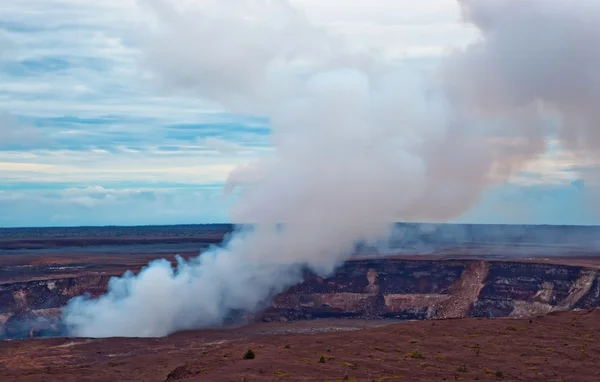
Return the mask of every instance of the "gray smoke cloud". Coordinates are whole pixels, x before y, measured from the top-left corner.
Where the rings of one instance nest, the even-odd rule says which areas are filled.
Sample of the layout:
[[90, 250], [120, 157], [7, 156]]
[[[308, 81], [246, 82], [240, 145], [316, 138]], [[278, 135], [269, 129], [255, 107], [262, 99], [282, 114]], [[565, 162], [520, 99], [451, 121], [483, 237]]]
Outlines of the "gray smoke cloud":
[[[600, 119], [600, 112], [597, 106], [600, 101], [600, 73], [597, 69], [600, 62], [600, 52], [596, 43], [600, 37], [600, 2], [584, 0], [566, 1], [519, 0], [459, 0], [465, 20], [475, 26], [481, 33], [481, 39], [452, 57], [445, 67], [446, 85], [451, 98], [460, 102], [462, 108], [478, 114], [478, 119], [513, 118], [516, 122], [507, 126], [507, 133], [526, 139], [530, 144], [525, 148], [540, 150], [544, 137], [549, 133], [548, 128], [544, 129], [540, 122], [551, 121], [560, 128], [550, 132], [558, 137], [562, 146], [572, 152], [581, 162], [599, 163], [600, 131], [597, 124]], [[586, 185], [600, 186], [597, 167], [583, 169], [581, 176], [586, 180]], [[525, 160], [536, 153], [521, 147], [514, 153]]]
[[[270, 117], [274, 152], [232, 172], [226, 190], [240, 189], [240, 199], [231, 212], [233, 222], [254, 224], [252, 229], [238, 231], [224, 244], [174, 268], [164, 259], [152, 263], [137, 275], [129, 274], [112, 280], [107, 294], [97, 299], [75, 298], [63, 310], [63, 320], [73, 336], [165, 336], [175, 331], [219, 325], [232, 311], [253, 311], [265, 305], [273, 295], [300, 281], [304, 266], [326, 276], [351, 255], [357, 242], [374, 241], [389, 236], [392, 222], [400, 220], [444, 221], [459, 216], [475, 202], [486, 188], [503, 181], [545, 148], [545, 114], [549, 108], [569, 120], [592, 121], [590, 97], [596, 96], [586, 81], [598, 78], [591, 71], [582, 70], [562, 54], [581, 54], [586, 49], [571, 46], [593, 41], [588, 30], [572, 29], [556, 44], [545, 35], [579, 17], [590, 19], [582, 1], [562, 1], [548, 7], [542, 1], [518, 2], [474, 0], [461, 2], [466, 21], [479, 28], [482, 38], [448, 58], [435, 75], [388, 62], [370, 53], [354, 50], [341, 39], [316, 26], [286, 1], [252, 0], [226, 0], [203, 2], [182, 11], [161, 0], [145, 1], [156, 17], [145, 41], [146, 62], [158, 84], [166, 90], [187, 92], [215, 102], [232, 111]], [[569, 134], [592, 134], [593, 128], [576, 125]], [[571, 84], [567, 74], [584, 77]], [[581, 103], [566, 96], [575, 92]], [[577, 93], [580, 86], [588, 93]]]

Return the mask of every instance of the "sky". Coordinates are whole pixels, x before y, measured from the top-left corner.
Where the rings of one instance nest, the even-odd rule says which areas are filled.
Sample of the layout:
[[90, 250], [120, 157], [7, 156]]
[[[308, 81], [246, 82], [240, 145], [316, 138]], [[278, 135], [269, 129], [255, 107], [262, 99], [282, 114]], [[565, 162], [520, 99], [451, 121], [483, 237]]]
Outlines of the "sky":
[[[156, 82], [146, 62], [144, 30], [150, 23], [145, 5], [133, 0], [106, 0], [99, 2], [79, 0], [1, 0], [0, 5], [0, 227], [108, 225], [184, 224], [228, 222], [230, 209], [237, 195], [224, 192], [224, 185], [232, 170], [272, 151], [269, 119], [258, 115], [229, 112], [220, 105], [193, 94], [172, 91]], [[390, 61], [426, 71], [434, 68], [448, 56], [478, 38], [477, 31], [460, 21], [460, 8], [454, 0], [345, 0], [293, 0], [293, 5], [305, 12], [309, 20], [360, 47], [366, 46], [383, 53]], [[582, 172], [595, 165], [575, 157], [549, 137], [547, 149], [510, 178], [486, 191], [475, 204], [451, 222], [535, 224], [600, 224], [600, 219], [589, 199]]]

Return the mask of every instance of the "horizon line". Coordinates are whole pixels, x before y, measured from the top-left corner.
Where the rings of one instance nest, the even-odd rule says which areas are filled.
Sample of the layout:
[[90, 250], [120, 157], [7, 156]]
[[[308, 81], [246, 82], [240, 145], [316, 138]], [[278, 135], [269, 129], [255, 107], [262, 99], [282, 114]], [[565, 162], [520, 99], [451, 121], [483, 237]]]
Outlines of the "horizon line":
[[[88, 229], [117, 228], [142, 228], [163, 227], [167, 228], [184, 227], [217, 226], [228, 226], [234, 228], [244, 226], [250, 226], [253, 224], [219, 223], [192, 223], [170, 224], [156, 224], [134, 225], [108, 225], [54, 226], [0, 226], [0, 230], [18, 230], [41, 229]], [[445, 226], [485, 226], [508, 227], [515, 227], [519, 226], [526, 227], [584, 227], [589, 228], [600, 227], [600, 225], [592, 224], [558, 224], [506, 223], [457, 223], [445, 222], [441, 223], [429, 222], [395, 222], [390, 225], [422, 225]]]

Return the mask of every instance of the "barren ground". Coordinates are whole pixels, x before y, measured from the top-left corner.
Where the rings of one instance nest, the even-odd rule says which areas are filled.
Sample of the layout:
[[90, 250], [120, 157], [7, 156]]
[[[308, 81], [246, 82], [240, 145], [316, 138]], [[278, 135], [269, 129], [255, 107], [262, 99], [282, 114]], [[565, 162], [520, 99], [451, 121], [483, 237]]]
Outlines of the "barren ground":
[[[553, 314], [528, 320], [494, 319], [471, 319], [403, 322], [377, 327], [386, 323], [349, 320], [329, 320], [289, 323], [258, 324], [231, 330], [199, 331], [180, 333], [164, 339], [54, 339], [0, 342], [0, 373], [3, 381], [239, 381], [321, 381], [351, 380], [360, 381], [404, 380], [409, 381], [477, 380], [488, 381], [597, 381], [600, 374], [600, 311], [582, 311]], [[251, 348], [257, 356], [254, 360], [243, 360], [243, 354]], [[325, 362], [319, 363], [321, 356]]]

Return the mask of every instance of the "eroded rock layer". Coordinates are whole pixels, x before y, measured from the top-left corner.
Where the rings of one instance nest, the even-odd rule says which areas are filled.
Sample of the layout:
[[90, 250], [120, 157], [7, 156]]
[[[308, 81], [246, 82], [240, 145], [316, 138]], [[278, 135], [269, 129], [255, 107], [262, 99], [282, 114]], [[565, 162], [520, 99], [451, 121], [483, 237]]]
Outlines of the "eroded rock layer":
[[[600, 281], [597, 269], [584, 267], [544, 263], [470, 260], [411, 260], [388, 258], [348, 261], [332, 277], [324, 278], [308, 273], [304, 282], [275, 297], [272, 306], [251, 319], [269, 321], [336, 317], [414, 319], [439, 319], [469, 317], [520, 317], [543, 314], [554, 311], [600, 307]], [[86, 293], [96, 297], [106, 290], [110, 275], [87, 275], [85, 276], [0, 284], [0, 336], [14, 338], [55, 335], [61, 334], [60, 324], [57, 320], [61, 309], [71, 298]]]
[[463, 260], [449, 261], [426, 261], [386, 259], [349, 261], [332, 277], [324, 279], [314, 276], [308, 276], [305, 282], [276, 297], [272, 308], [266, 311], [262, 318], [269, 320], [282, 316], [290, 319], [340, 316], [370, 318], [433, 319], [472, 317], [519, 317], [542, 314], [554, 311], [596, 307], [600, 306], [600, 283], [597, 269], [554, 264], [519, 262]]

